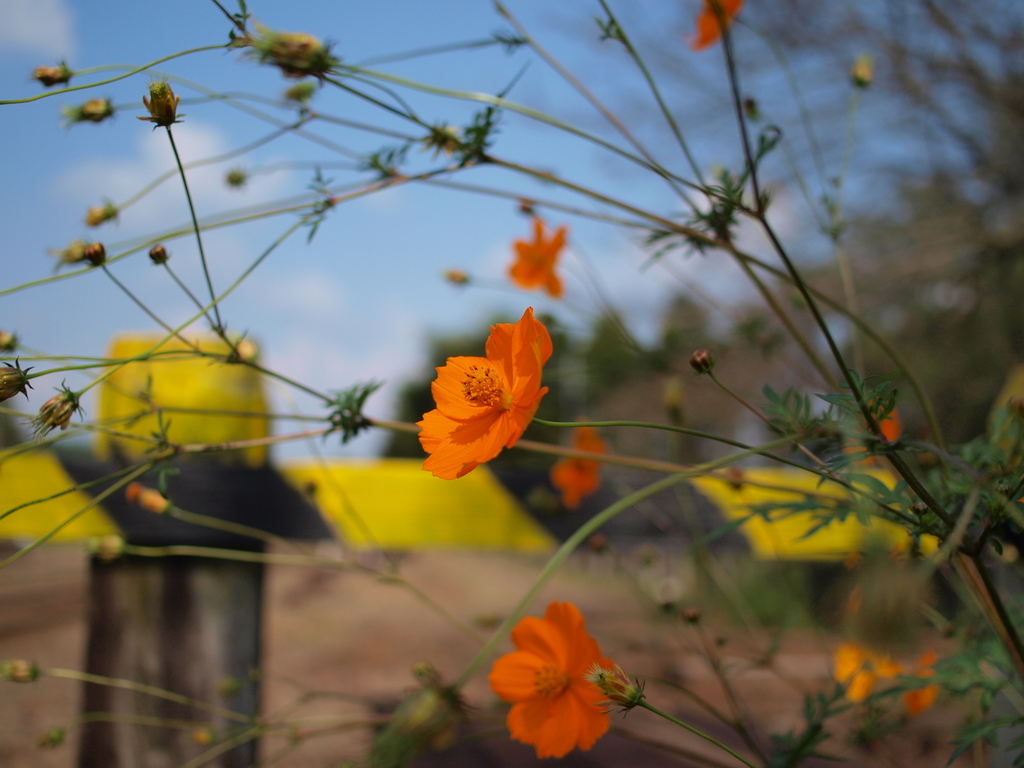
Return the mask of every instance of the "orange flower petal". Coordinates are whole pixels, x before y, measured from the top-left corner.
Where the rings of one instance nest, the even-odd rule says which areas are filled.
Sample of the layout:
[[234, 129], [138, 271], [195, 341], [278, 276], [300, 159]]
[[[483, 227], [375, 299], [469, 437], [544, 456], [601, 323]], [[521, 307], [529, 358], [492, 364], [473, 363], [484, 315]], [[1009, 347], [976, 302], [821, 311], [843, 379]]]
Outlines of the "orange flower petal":
[[567, 229], [563, 226], [558, 228], [550, 240], [545, 240], [544, 222], [538, 217], [533, 217], [533, 243], [518, 239], [512, 243], [517, 258], [509, 268], [509, 276], [513, 283], [522, 288], [527, 289], [542, 287], [554, 298], [560, 298], [562, 294], [562, 285], [560, 280], [554, 273], [559, 254], [565, 244]]
[[[711, 5], [709, 0], [705, 0], [703, 9], [696, 18], [695, 25], [695, 34], [689, 37], [688, 40], [691, 50], [698, 51], [704, 50], [718, 41], [722, 32], [718, 14]], [[742, 8], [744, 0], [717, 0], [719, 10], [724, 15], [726, 24], [729, 25]]]
[[[513, 629], [512, 638], [518, 650], [503, 657], [495, 663], [489, 678], [493, 690], [508, 701], [514, 702], [507, 721], [512, 737], [534, 746], [539, 758], [564, 756], [574, 748], [588, 749], [607, 731], [609, 718], [598, 703], [605, 698], [599, 689], [583, 676], [595, 662], [611, 670], [615, 663], [601, 656], [598, 644], [587, 634], [583, 617], [575, 606], [569, 603], [551, 602], [543, 619], [527, 616]], [[557, 680], [562, 674], [566, 682], [565, 688], [545, 686], [544, 681]]]
[[909, 715], [915, 716], [927, 709], [935, 702], [938, 694], [938, 685], [933, 684], [923, 688], [911, 691], [906, 691], [903, 695], [903, 701]]
[[438, 408], [427, 413], [420, 422], [420, 443], [429, 456], [424, 465], [424, 469], [445, 480], [461, 477], [480, 464], [494, 458], [505, 447], [513, 447], [532, 419], [547, 388], [540, 386], [542, 367], [552, 353], [552, 344], [546, 328], [534, 318], [532, 308], [528, 308], [517, 324], [496, 324], [487, 342], [487, 357], [453, 357], [437, 370], [438, 375], [431, 387]]
[[537, 697], [536, 677], [539, 670], [548, 662], [530, 650], [520, 650], [506, 655], [496, 661], [488, 678], [493, 691], [505, 701], [516, 703]]
[[854, 643], [844, 643], [835, 650], [833, 656], [835, 681], [843, 683], [847, 681], [858, 671], [863, 667], [867, 658], [865, 650], [860, 646]]
[[526, 617], [517, 624], [510, 635], [517, 649], [529, 651], [547, 663], [564, 669], [567, 662], [567, 656], [568, 650], [566, 637], [556, 625], [546, 619], [542, 619], [535, 617]]
[[846, 697], [849, 701], [856, 703], [864, 701], [871, 693], [875, 684], [877, 677], [874, 673], [866, 671], [862, 671], [855, 674], [847, 684]]

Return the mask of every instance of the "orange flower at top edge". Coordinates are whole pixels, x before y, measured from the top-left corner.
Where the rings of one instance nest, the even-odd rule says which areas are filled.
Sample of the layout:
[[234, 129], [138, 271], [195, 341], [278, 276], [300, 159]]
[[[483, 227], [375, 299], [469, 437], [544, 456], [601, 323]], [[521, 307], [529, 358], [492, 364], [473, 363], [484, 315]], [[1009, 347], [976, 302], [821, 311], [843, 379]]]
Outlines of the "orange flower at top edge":
[[[576, 509], [584, 497], [594, 492], [600, 485], [600, 462], [578, 458], [567, 458], [559, 461], [551, 468], [550, 477], [552, 484], [560, 491], [563, 504], [567, 509]], [[574, 429], [574, 447], [579, 450], [601, 453], [607, 452], [606, 444], [595, 429], [586, 426]]]
[[[690, 48], [695, 51], [701, 51], [713, 45], [720, 39], [722, 32], [719, 13], [723, 18], [727, 27], [742, 9], [744, 0], [704, 0], [703, 8], [696, 18], [694, 35], [688, 37]], [[718, 4], [717, 12], [713, 4]]]
[[542, 287], [552, 298], [560, 299], [564, 293], [561, 279], [554, 271], [559, 254], [565, 243], [567, 228], [563, 225], [556, 230], [550, 240], [545, 239], [545, 225], [541, 218], [534, 216], [533, 221], [534, 238], [532, 243], [525, 240], [514, 240], [513, 245], [516, 255], [516, 260], [509, 269], [509, 278], [519, 287], [527, 290]]
[[504, 447], [513, 447], [532, 419], [541, 400], [548, 390], [540, 385], [543, 366], [552, 353], [552, 343], [545, 326], [534, 318], [532, 308], [528, 308], [516, 324], [501, 323], [493, 326], [486, 344], [486, 357], [450, 357], [444, 366], [436, 369], [438, 374], [431, 388], [437, 408], [425, 414], [422, 421], [418, 422], [420, 444], [429, 455], [423, 468], [442, 479], [454, 479], [465, 475], [479, 465], [497, 456]]
[[878, 678], [890, 679], [902, 673], [902, 668], [887, 656], [879, 656], [859, 644], [850, 642], [841, 645], [834, 651], [834, 679], [846, 686], [846, 699], [855, 703], [863, 702], [871, 693]]
[[597, 643], [586, 631], [584, 618], [572, 603], [551, 602], [543, 618], [527, 617], [521, 620], [512, 632], [512, 638], [517, 650], [496, 660], [489, 677], [491, 687], [501, 698], [513, 704], [506, 721], [512, 737], [535, 747], [538, 758], [562, 757], [577, 747], [587, 751], [609, 728], [609, 717], [601, 703], [608, 697], [586, 678], [594, 664], [610, 671], [616, 668], [613, 661], [603, 657]]
[[[902, 699], [909, 715], [914, 717], [929, 708], [937, 698], [938, 692], [938, 684], [933, 684], [914, 690], [908, 690], [903, 694]], [[929, 678], [935, 674], [933, 667], [939, 658], [933, 649], [928, 649], [921, 656], [911, 674], [919, 678]]]

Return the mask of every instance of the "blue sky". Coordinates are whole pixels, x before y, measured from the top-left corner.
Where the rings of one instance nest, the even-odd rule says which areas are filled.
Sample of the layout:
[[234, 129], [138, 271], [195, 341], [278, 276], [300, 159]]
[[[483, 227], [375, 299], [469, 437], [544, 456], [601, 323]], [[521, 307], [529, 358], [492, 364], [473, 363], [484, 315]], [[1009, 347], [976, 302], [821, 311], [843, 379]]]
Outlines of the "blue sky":
[[[367, 411], [386, 417], [401, 381], [421, 369], [428, 335], [476, 328], [500, 312], [516, 317], [530, 304], [582, 329], [580, 316], [538, 294], [513, 291], [503, 284], [513, 238], [528, 236], [529, 222], [511, 201], [428, 187], [405, 186], [341, 205], [331, 213], [310, 245], [298, 234], [278, 250], [221, 306], [230, 329], [246, 332], [260, 344], [266, 363], [322, 390], [338, 390], [372, 378], [389, 382]], [[5, 223], [2, 288], [53, 274], [49, 248], [62, 248], [73, 238], [102, 239], [113, 253], [117, 244], [188, 222], [179, 180], [173, 177], [111, 224], [89, 231], [82, 222], [86, 209], [107, 199], [120, 203], [174, 164], [165, 133], [137, 120], [149, 77], [140, 75], [98, 88], [0, 108], [0, 208]], [[224, 41], [230, 25], [209, 0], [186, 0], [172, 5], [121, 1], [0, 0], [0, 98], [20, 98], [41, 92], [28, 76], [33, 67], [66, 57], [73, 69], [108, 64], [139, 64], [180, 50]], [[350, 63], [427, 46], [482, 39], [509, 26], [482, 0], [436, 3], [391, 0], [374, 3], [253, 2], [249, 11], [270, 28], [308, 32], [335, 42], [335, 53]], [[612, 106], [664, 163], [684, 174], [687, 167], [643, 95], [642, 83], [616, 46], [598, 41], [595, 3], [524, 0], [508, 5], [534, 35]], [[17, 331], [27, 346], [55, 354], [101, 355], [112, 333], [157, 327], [100, 272], [0, 297], [0, 328]], [[621, 4], [628, 31], [680, 50], [687, 70], [665, 89], [705, 173], [718, 163], [737, 167], [738, 149], [723, 87], [720, 51], [689, 54], [680, 38], [697, 6], [650, 1]], [[510, 97], [609, 139], [617, 135], [563, 80], [525, 48], [511, 56], [496, 47], [379, 65], [382, 71], [448, 88], [496, 93], [529, 63]], [[594, 264], [639, 336], [653, 338], [660, 309], [681, 284], [662, 270], [638, 270], [645, 257], [635, 233], [551, 212], [548, 222], [571, 225], [567, 304], [591, 312], [595, 304], [578, 274], [579, 254]], [[505, 115], [494, 152], [665, 213], [678, 213], [678, 201], [660, 181], [593, 147], [521, 116]], [[314, 143], [289, 135], [239, 159], [189, 172], [200, 217], [304, 194], [311, 179], [310, 163], [353, 162]], [[174, 129], [185, 163], [226, 152], [268, 135], [273, 127], [221, 103], [182, 105], [185, 120]], [[173, 60], [160, 69], [218, 91], [279, 96], [291, 81], [232, 52], [213, 51]], [[205, 242], [215, 286], [223, 287], [295, 219], [290, 215], [207, 233]], [[140, 252], [110, 268], [168, 322], [180, 322], [192, 313], [188, 299]], [[677, 267], [722, 301], [742, 300], [751, 294], [724, 259], [693, 257]], [[312, 103], [318, 112], [407, 131], [409, 126], [328, 87]], [[97, 95], [131, 107], [104, 124], [61, 128], [59, 108]], [[500, 171], [479, 168], [455, 179], [595, 207], [581, 199]], [[479, 105], [402, 91], [430, 123], [467, 124]], [[395, 142], [380, 136], [315, 121], [307, 130], [362, 154]], [[795, 236], [808, 226], [805, 206], [781, 184], [776, 197], [776, 220], [784, 234]], [[198, 293], [203, 283], [193, 240], [167, 242], [175, 269]], [[235, 165], [254, 171], [284, 163], [307, 164], [302, 170], [256, 174], [241, 191], [227, 188], [222, 175]], [[440, 279], [443, 269], [462, 268], [492, 287], [456, 289]], [[373, 454], [381, 439], [370, 435], [343, 449], [346, 454]], [[279, 409], [314, 409], [312, 401], [276, 392]], [[779, 76], [754, 73], [749, 86], [773, 93]], [[34, 410], [60, 380], [39, 380], [29, 408]], [[339, 184], [368, 178], [344, 169], [323, 170]], [[752, 233], [744, 241], [754, 252], [765, 249]], [[186, 100], [197, 95], [187, 87], [174, 86]], [[283, 119], [294, 119], [284, 111], [261, 107]], [[430, 159], [412, 150], [417, 167]], [[74, 388], [86, 379], [68, 376]]]

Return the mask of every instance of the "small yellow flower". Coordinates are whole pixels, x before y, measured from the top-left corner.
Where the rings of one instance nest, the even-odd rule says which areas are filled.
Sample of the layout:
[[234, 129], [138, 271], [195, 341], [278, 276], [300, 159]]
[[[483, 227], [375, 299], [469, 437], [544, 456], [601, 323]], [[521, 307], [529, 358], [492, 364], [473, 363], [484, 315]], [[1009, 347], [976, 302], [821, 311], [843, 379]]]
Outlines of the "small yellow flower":
[[6, 352], [15, 351], [20, 344], [16, 335], [7, 331], [0, 330], [0, 351]]
[[152, 122], [157, 126], [167, 127], [182, 120], [177, 116], [176, 110], [180, 102], [180, 97], [174, 94], [168, 82], [164, 80], [150, 83], [149, 90], [149, 98], [143, 96], [143, 102], [149, 113], [149, 117], [138, 117], [138, 119]]

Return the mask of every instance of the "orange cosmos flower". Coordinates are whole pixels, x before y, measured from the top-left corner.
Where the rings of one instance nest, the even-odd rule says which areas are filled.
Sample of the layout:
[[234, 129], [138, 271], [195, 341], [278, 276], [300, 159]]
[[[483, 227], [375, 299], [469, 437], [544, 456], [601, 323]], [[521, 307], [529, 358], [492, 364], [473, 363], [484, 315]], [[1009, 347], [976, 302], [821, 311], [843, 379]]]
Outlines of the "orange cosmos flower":
[[[938, 684], [932, 684], [922, 688], [907, 691], [903, 694], [902, 699], [909, 715], [914, 717], [929, 708], [937, 698], [938, 692]], [[918, 661], [912, 673], [915, 677], [924, 678], [932, 677], [935, 673], [933, 667], [938, 658], [934, 650], [928, 649], [922, 655]]]
[[610, 671], [616, 669], [613, 661], [603, 657], [597, 643], [586, 631], [584, 618], [572, 603], [551, 602], [543, 619], [528, 617], [521, 620], [512, 632], [512, 639], [517, 649], [496, 661], [489, 676], [491, 687], [501, 697], [513, 705], [506, 720], [512, 737], [535, 747], [538, 758], [562, 757], [577, 747], [586, 751], [608, 730], [609, 718], [600, 703], [608, 697], [586, 677], [595, 665]]
[[509, 277], [517, 286], [528, 290], [543, 286], [544, 290], [552, 297], [557, 299], [563, 296], [563, 288], [561, 280], [554, 270], [559, 254], [565, 243], [567, 228], [563, 225], [556, 230], [550, 240], [545, 240], [545, 226], [543, 220], [534, 215], [533, 219], [534, 241], [515, 240], [513, 246], [516, 253], [516, 260], [509, 269]]
[[438, 408], [425, 414], [421, 422], [420, 443], [429, 456], [424, 464], [424, 469], [443, 479], [454, 479], [465, 475], [479, 465], [497, 456], [504, 447], [513, 447], [530, 422], [548, 388], [540, 386], [542, 369], [552, 352], [552, 342], [544, 325], [535, 319], [531, 306], [515, 325], [503, 323], [492, 326], [486, 345], [486, 357], [449, 357], [445, 366], [436, 369], [439, 375], [430, 388]]
[[744, 0], [704, 0], [703, 8], [696, 18], [695, 29], [695, 34], [689, 37], [688, 40], [691, 50], [698, 51], [706, 49], [718, 41], [722, 33], [720, 15], [724, 20], [727, 28], [742, 8]]
[[[567, 458], [559, 461], [551, 468], [550, 477], [552, 483], [561, 493], [563, 505], [568, 509], [575, 509], [581, 502], [582, 498], [594, 492], [600, 485], [600, 462], [577, 458]], [[606, 445], [596, 430], [590, 427], [579, 427], [574, 430], [574, 447], [579, 450], [602, 453], [607, 451]]]
[[871, 693], [878, 678], [890, 679], [902, 673], [902, 668], [887, 656], [880, 656], [858, 644], [850, 642], [840, 645], [834, 653], [834, 677], [836, 681], [846, 685], [846, 699], [855, 703], [863, 702]]

